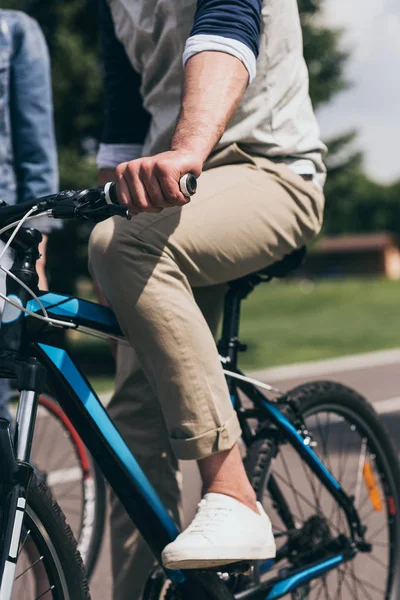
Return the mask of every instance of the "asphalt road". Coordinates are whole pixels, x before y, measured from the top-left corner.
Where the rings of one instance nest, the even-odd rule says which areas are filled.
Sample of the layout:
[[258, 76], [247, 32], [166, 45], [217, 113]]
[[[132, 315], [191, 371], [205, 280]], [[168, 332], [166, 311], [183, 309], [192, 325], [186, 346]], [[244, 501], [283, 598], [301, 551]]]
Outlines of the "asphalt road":
[[[337, 381], [352, 387], [365, 396], [372, 402], [387, 424], [400, 450], [400, 440], [398, 434], [400, 422], [400, 350], [386, 352], [312, 364], [295, 366], [273, 369], [256, 374], [259, 378], [284, 390], [288, 390], [297, 385], [306, 381], [326, 379]], [[112, 600], [111, 584], [109, 540], [106, 534], [98, 564], [91, 583], [91, 594], [93, 600]], [[184, 463], [182, 467], [184, 479], [184, 505], [186, 520], [190, 520], [199, 497], [200, 487], [196, 464]], [[71, 473], [74, 467], [70, 465]]]

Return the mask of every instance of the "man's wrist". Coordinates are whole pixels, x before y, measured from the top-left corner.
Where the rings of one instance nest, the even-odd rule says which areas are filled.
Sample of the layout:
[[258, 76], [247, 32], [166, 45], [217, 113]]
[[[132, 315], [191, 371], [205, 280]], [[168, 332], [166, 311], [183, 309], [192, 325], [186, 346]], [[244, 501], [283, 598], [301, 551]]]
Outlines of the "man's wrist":
[[182, 155], [190, 156], [194, 156], [201, 162], [202, 166], [211, 152], [217, 140], [211, 139], [210, 138], [206, 139], [205, 137], [190, 130], [189, 123], [183, 120], [179, 123], [171, 143], [171, 150]]

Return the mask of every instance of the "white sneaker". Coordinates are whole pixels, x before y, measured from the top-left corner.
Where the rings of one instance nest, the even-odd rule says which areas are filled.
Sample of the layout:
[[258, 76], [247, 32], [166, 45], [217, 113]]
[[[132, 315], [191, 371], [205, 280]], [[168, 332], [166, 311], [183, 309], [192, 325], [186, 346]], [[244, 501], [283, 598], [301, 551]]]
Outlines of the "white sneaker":
[[194, 519], [184, 532], [179, 535], [175, 541], [166, 546], [162, 553], [162, 560], [164, 567], [171, 569], [199, 569], [218, 566], [244, 560], [262, 560], [275, 557], [276, 549], [270, 521], [261, 504], [257, 503], [259, 514], [257, 514], [248, 507], [231, 497], [226, 495], [215, 493], [207, 493], [199, 503], [198, 510]]

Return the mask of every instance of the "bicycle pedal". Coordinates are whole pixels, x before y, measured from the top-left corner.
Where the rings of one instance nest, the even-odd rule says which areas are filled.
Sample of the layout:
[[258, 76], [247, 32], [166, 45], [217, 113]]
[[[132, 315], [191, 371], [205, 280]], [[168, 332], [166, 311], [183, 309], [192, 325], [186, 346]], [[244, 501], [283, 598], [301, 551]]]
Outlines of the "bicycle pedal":
[[226, 565], [222, 565], [215, 567], [211, 567], [206, 570], [217, 572], [221, 576], [225, 574], [229, 575], [236, 574], [243, 574], [247, 573], [252, 570], [253, 566], [250, 561], [239, 561], [234, 563], [230, 563]]

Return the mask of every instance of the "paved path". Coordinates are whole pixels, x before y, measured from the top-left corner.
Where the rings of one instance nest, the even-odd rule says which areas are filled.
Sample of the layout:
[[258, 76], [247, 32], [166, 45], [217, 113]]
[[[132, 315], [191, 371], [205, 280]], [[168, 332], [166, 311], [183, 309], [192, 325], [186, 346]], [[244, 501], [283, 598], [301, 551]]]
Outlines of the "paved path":
[[[283, 390], [287, 390], [305, 381], [326, 379], [335, 380], [350, 386], [370, 399], [374, 404], [378, 412], [382, 413], [394, 436], [399, 431], [400, 419], [400, 350], [393, 350], [320, 362], [270, 369], [256, 374], [261, 380], [277, 386]], [[108, 534], [104, 542], [99, 562], [91, 584], [92, 600], [111, 600], [111, 585]], [[184, 503], [186, 519], [190, 519], [198, 500], [199, 490], [199, 480], [196, 465], [186, 462], [183, 466], [184, 482]], [[396, 442], [400, 449], [400, 439]]]

